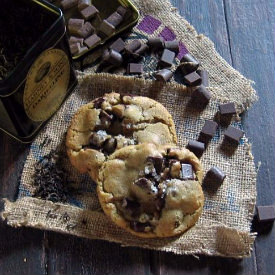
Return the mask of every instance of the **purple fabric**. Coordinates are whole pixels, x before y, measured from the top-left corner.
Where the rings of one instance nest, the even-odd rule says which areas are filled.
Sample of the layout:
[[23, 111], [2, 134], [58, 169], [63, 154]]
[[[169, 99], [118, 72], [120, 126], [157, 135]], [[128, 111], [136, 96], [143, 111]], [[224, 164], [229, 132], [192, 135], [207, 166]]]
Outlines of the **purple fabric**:
[[142, 21], [141, 21], [137, 27], [137, 29], [138, 29], [146, 33], [150, 34], [154, 33], [154, 31], [158, 29], [162, 22], [149, 15], [147, 16], [145, 16]]
[[160, 36], [166, 41], [171, 41], [176, 39], [176, 35], [174, 33], [170, 28], [166, 27], [161, 31], [161, 32], [159, 36]]
[[186, 47], [183, 42], [180, 41], [179, 44], [179, 52], [177, 56], [178, 59], [181, 60], [183, 56], [187, 54], [188, 52], [187, 48]]

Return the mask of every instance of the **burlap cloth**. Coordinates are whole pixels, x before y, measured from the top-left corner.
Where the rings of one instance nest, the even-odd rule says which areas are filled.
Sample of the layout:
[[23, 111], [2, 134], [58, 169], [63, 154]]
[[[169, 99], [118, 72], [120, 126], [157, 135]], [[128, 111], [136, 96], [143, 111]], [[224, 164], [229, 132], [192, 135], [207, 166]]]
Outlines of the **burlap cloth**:
[[[191, 91], [173, 80], [171, 84], [162, 84], [154, 81], [108, 74], [91, 74], [95, 67], [78, 74], [79, 84], [77, 88], [32, 144], [24, 168], [19, 188], [18, 199], [14, 202], [5, 201], [5, 208], [1, 216], [12, 226], [26, 226], [66, 233], [93, 239], [102, 239], [119, 243], [124, 246], [134, 246], [172, 252], [178, 254], [197, 254], [216, 255], [240, 258], [250, 255], [255, 236], [250, 230], [251, 222], [254, 210], [256, 197], [256, 172], [249, 144], [246, 137], [242, 138], [240, 145], [234, 153], [230, 152], [230, 147], [221, 149], [224, 128], [219, 128], [219, 132], [212, 140], [201, 160], [206, 171], [214, 165], [220, 167], [227, 175], [225, 182], [217, 191], [205, 190], [205, 206], [201, 217], [195, 226], [179, 237], [162, 239], [142, 239], [135, 237], [114, 225], [104, 214], [101, 209], [95, 191], [96, 186], [87, 175], [80, 175], [70, 164], [67, 158], [64, 159], [64, 166], [69, 176], [70, 181], [79, 192], [70, 195], [67, 203], [55, 203], [32, 197], [35, 189], [33, 185], [34, 166], [36, 162], [53, 150], [60, 152], [65, 152], [64, 139], [68, 125], [73, 114], [81, 105], [107, 92], [113, 91], [148, 96], [162, 103], [171, 113], [175, 122], [180, 146], [185, 146], [190, 139], [196, 139], [206, 119], [212, 119], [217, 111], [218, 103], [232, 101], [236, 104], [239, 114], [258, 98], [251, 86], [251, 82], [245, 78], [226, 63], [215, 50], [212, 42], [203, 35], [198, 35], [192, 26], [178, 14], [168, 1], [150, 0], [151, 1], [135, 0], [134, 2], [141, 12], [141, 17], [139, 23], [134, 29], [129, 39], [137, 38], [144, 39], [149, 36], [162, 35], [167, 41], [176, 38], [181, 41], [181, 49], [178, 60], [189, 50], [201, 63], [201, 67], [207, 70], [210, 75], [210, 90], [212, 94], [211, 102], [203, 112], [196, 112], [188, 103], [190, 99]], [[156, 62], [155, 57], [147, 57], [145, 61], [145, 68], [147, 72], [152, 70]], [[232, 124], [237, 127], [242, 128], [241, 121], [237, 118]]]

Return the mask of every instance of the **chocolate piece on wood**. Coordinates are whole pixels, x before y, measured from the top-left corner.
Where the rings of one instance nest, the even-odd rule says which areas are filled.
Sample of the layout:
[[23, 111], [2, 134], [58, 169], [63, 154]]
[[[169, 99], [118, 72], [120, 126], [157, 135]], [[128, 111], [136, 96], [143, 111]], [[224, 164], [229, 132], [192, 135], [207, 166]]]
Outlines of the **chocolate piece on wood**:
[[129, 63], [127, 69], [127, 74], [142, 74], [143, 72], [143, 66], [142, 64], [134, 63]]
[[193, 168], [191, 164], [182, 163], [181, 166], [181, 179], [186, 180], [193, 180], [195, 179], [194, 174]]
[[164, 67], [170, 67], [173, 63], [175, 57], [175, 53], [167, 49], [164, 49], [164, 50], [159, 61], [159, 66]]
[[205, 144], [201, 142], [192, 140], [188, 142], [187, 149], [188, 149], [194, 153], [197, 157], [201, 157], [201, 156], [203, 153], [205, 149]]
[[243, 137], [244, 133], [244, 131], [238, 129], [232, 126], [228, 126], [228, 127], [224, 133], [225, 138], [227, 141], [231, 141], [235, 143], [239, 143], [241, 138]]
[[275, 219], [275, 209], [274, 205], [269, 205], [267, 206], [258, 206], [256, 207], [257, 211], [257, 217], [259, 222], [267, 222], [274, 221]]
[[136, 51], [141, 47], [141, 42], [138, 40], [133, 40], [133, 41], [129, 43], [131, 44], [126, 45], [125, 48], [125, 52], [130, 55], [134, 53]]
[[197, 72], [200, 76], [202, 80], [202, 85], [204, 85], [206, 87], [210, 86], [209, 85], [209, 81], [208, 72], [205, 70], [197, 70]]
[[120, 6], [119, 6], [116, 11], [118, 13], [123, 17], [125, 17], [126, 14], [128, 10], [126, 7]]
[[182, 75], [186, 75], [196, 71], [198, 69], [199, 65], [198, 63], [190, 62], [184, 62], [180, 63], [178, 67], [181, 71], [184, 74]]
[[82, 38], [77, 37], [73, 36], [72, 35], [69, 39], [69, 44], [80, 43], [81, 46], [83, 46], [84, 39]]
[[150, 48], [145, 44], [141, 44], [141, 46], [133, 53], [136, 55], [142, 55]]
[[69, 9], [77, 5], [78, 4], [78, 0], [65, 0], [61, 1], [61, 7], [65, 10]]
[[112, 13], [108, 18], [106, 18], [107, 23], [108, 22], [115, 27], [116, 27], [120, 24], [122, 23], [123, 19], [123, 17], [117, 12]]
[[80, 11], [90, 6], [91, 6], [91, 0], [78, 0], [78, 10]]
[[163, 49], [164, 47], [164, 41], [162, 37], [151, 37], [153, 38], [148, 38], [148, 39], [147, 43], [150, 48], [150, 49], [155, 50]]
[[99, 28], [99, 32], [103, 33], [105, 36], [109, 36], [113, 34], [115, 31], [115, 27], [107, 21], [105, 20], [103, 20], [100, 25]]
[[110, 45], [110, 49], [112, 49], [120, 53], [121, 52], [124, 50], [125, 46], [125, 42], [120, 38], [117, 39], [117, 40]]
[[90, 20], [91, 19], [98, 13], [99, 13], [99, 12], [95, 6], [91, 5], [92, 6], [89, 6], [80, 11], [81, 16], [86, 20]]
[[219, 110], [221, 115], [232, 115], [236, 114], [235, 104], [231, 102], [230, 103], [222, 104], [219, 105]]
[[185, 54], [187, 55], [184, 55], [180, 61], [181, 62], [190, 62], [198, 64], [200, 63], [189, 53]]
[[174, 40], [172, 41], [165, 41], [164, 43], [164, 47], [169, 50], [175, 52], [175, 54], [178, 54], [179, 50], [179, 42], [178, 40]]
[[170, 80], [172, 78], [173, 74], [173, 72], [171, 70], [167, 69], [163, 69], [161, 70], [156, 73], [155, 72], [155, 77], [158, 81], [162, 81], [166, 82]]
[[68, 29], [71, 35], [72, 34], [77, 34], [77, 31], [82, 28], [84, 24], [84, 20], [83, 19], [71, 18], [68, 21]]
[[198, 106], [200, 107], [203, 106], [207, 105], [209, 103], [211, 96], [210, 92], [202, 85], [201, 84], [192, 94], [192, 102]]
[[112, 49], [108, 50], [107, 50], [104, 55], [103, 58], [104, 61], [115, 66], [118, 66], [122, 64], [123, 60], [123, 59], [122, 55], [118, 52]]
[[84, 44], [88, 47], [90, 48], [94, 46], [100, 42], [101, 40], [102, 39], [98, 36], [96, 35], [98, 34], [94, 34], [92, 35], [86, 39], [84, 40]]
[[205, 177], [204, 182], [205, 183], [208, 185], [208, 184], [212, 184], [214, 187], [218, 185], [221, 185], [226, 177], [226, 176], [222, 170], [217, 167], [214, 166], [208, 171]]
[[208, 140], [209, 140], [214, 137], [215, 134], [218, 127], [218, 124], [214, 121], [210, 120], [206, 120], [204, 125], [200, 133], [200, 135], [201, 135]]
[[81, 48], [80, 43], [72, 43], [74, 44], [70, 44], [70, 50], [72, 55], [77, 55], [75, 54], [79, 53], [80, 49]]
[[186, 85], [187, 86], [199, 86], [201, 83], [201, 77], [195, 72], [193, 72], [184, 76], [184, 82]]
[[90, 22], [86, 22], [83, 26], [84, 27], [82, 27], [76, 31], [76, 34], [81, 37], [84, 38], [85, 38], [94, 33], [95, 29], [91, 24]]

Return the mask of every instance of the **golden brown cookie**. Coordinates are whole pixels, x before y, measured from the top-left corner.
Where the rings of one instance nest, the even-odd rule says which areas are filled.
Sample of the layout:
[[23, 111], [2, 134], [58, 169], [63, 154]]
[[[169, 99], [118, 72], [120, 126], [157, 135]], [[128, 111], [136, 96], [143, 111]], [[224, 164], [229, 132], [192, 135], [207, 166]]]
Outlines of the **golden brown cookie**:
[[138, 144], [148, 142], [159, 144], [176, 144], [177, 142], [175, 127], [171, 116], [165, 107], [159, 103], [147, 97], [123, 95], [112, 92], [94, 100], [83, 106], [77, 111], [72, 120], [67, 133], [66, 143], [68, 155], [73, 166], [83, 173], [88, 172], [93, 180], [97, 180], [99, 169], [108, 156], [116, 150], [129, 145]]
[[187, 149], [182, 149], [171, 146], [157, 146], [153, 144], [144, 143], [144, 144], [129, 146], [116, 151], [109, 158], [102, 166], [100, 170], [97, 191], [101, 205], [106, 215], [110, 217], [113, 222], [135, 235], [146, 238], [175, 236], [182, 233], [195, 224], [201, 214], [204, 202], [204, 196], [201, 186], [203, 171], [201, 164], [197, 157]]

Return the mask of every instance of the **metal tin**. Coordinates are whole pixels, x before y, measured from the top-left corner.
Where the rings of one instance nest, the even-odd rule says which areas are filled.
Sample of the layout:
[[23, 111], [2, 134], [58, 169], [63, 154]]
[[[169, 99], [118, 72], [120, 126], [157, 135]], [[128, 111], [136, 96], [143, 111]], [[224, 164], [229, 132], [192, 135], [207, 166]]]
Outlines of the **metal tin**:
[[[51, 17], [53, 21], [49, 28], [42, 33], [40, 37], [27, 52], [23, 58], [4, 80], [0, 80], [0, 129], [18, 140], [25, 142], [30, 142], [42, 127], [57, 110], [76, 85], [77, 81], [73, 66], [66, 34], [66, 29], [65, 22], [62, 11], [53, 5], [43, 0], [11, 0], [32, 7], [38, 8], [41, 15]], [[35, 28], [36, 22], [33, 22]]]
[[[101, 37], [101, 42], [78, 55], [72, 56], [73, 60], [77, 60], [81, 57], [92, 51], [95, 48], [104, 45], [107, 41], [120, 34], [126, 30], [132, 27], [137, 23], [139, 18], [139, 14], [138, 10], [131, 1], [127, 0], [93, 0], [92, 3], [99, 11], [99, 16], [92, 21], [92, 25], [98, 30], [101, 21], [107, 17], [116, 10], [119, 5], [121, 5], [128, 8], [131, 12], [129, 17], [125, 19], [125, 20], [116, 30], [113, 34], [107, 37]], [[64, 11], [64, 16], [66, 21], [71, 18], [81, 18], [77, 7], [75, 7]], [[53, 4], [60, 6], [60, 1], [53, 1]]]

